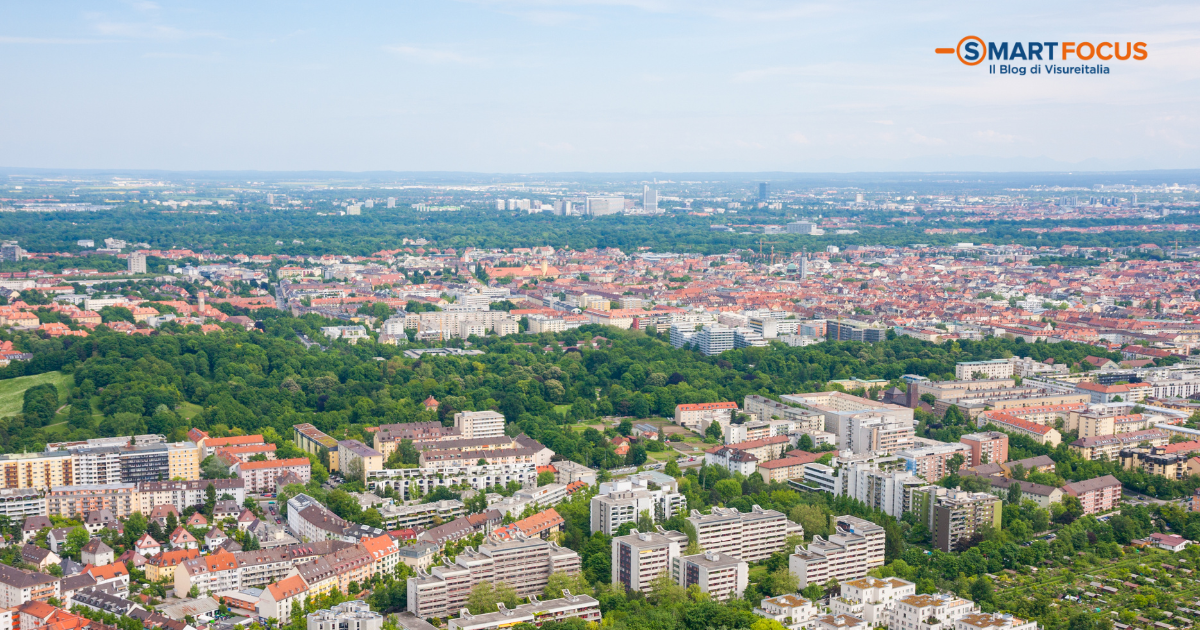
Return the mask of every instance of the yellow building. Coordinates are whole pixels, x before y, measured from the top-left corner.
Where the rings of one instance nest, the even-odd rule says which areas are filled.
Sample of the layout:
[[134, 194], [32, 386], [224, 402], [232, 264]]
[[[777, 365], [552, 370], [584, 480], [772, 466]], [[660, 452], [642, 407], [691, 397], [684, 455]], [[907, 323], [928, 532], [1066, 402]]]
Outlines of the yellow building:
[[310, 423], [294, 424], [294, 442], [296, 446], [306, 452], [320, 457], [324, 453], [328, 458], [328, 468], [331, 472], [339, 470], [338, 441], [319, 430]]
[[73, 485], [74, 481], [71, 454], [63, 449], [46, 453], [19, 453], [0, 455], [0, 488], [24, 488], [47, 489], [53, 486]]
[[168, 455], [169, 479], [196, 480], [200, 479], [201, 449], [197, 444], [189, 442], [168, 443]]

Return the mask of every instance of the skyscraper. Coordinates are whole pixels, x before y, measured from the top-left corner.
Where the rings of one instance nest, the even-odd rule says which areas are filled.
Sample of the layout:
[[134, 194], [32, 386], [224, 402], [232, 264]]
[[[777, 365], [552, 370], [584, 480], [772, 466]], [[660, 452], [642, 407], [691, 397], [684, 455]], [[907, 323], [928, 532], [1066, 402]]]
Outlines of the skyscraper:
[[769, 184], [765, 182], [758, 183], [758, 199], [761, 201], [765, 201], [768, 196]]
[[268, 205], [273, 205], [274, 203], [274, 194], [272, 193], [268, 193], [267, 196], [267, 201]]
[[658, 199], [657, 190], [650, 188], [650, 186], [646, 185], [643, 191], [643, 211], [647, 213], [658, 213]]
[[387, 199], [387, 203], [386, 207], [389, 208], [395, 208], [396, 201], [396, 197], [388, 197]]

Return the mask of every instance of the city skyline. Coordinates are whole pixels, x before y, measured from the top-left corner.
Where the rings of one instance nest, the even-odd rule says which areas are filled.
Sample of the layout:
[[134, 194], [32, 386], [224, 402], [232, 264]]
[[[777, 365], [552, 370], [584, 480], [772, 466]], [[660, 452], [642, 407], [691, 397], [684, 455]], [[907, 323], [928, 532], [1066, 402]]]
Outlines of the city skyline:
[[[1133, 9], [1117, 3], [1063, 5], [1052, 10], [1031, 3], [946, 10], [929, 5], [752, 3], [732, 8], [717, 3], [517, 1], [410, 6], [365, 4], [329, 10], [303, 6], [282, 11], [224, 3], [200, 5], [148, 2], [4, 7], [0, 46], [10, 55], [10, 81], [27, 95], [0, 106], [6, 138], [0, 161], [6, 167], [108, 169], [549, 172], [594, 171], [966, 171], [1131, 170], [1200, 167], [1200, 134], [1195, 117], [1196, 7], [1177, 2]], [[1146, 41], [1150, 52], [1147, 61], [1114, 66], [1109, 76], [1000, 77], [932, 52], [968, 34], [1001, 41], [1044, 40]]]

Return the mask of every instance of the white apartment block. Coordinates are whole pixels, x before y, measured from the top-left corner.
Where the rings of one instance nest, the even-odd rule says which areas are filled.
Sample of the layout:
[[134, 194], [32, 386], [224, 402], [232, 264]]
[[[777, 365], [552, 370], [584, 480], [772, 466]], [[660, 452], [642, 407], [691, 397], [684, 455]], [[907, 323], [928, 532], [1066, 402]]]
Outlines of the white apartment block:
[[760, 421], [768, 421], [775, 427], [775, 420], [791, 422], [791, 427], [788, 433], [809, 433], [824, 431], [825, 422], [822, 414], [806, 409], [778, 402], [760, 395], [747, 395], [744, 400], [744, 411], [749, 414], [755, 414]]
[[755, 504], [750, 513], [742, 513], [734, 508], [713, 507], [711, 514], [702, 514], [694, 509], [687, 520], [696, 528], [698, 545], [706, 551], [731, 555], [748, 562], [761, 560], [784, 548], [787, 536], [794, 534], [803, 536], [803, 527], [790, 521], [782, 513], [775, 510], [765, 510]]
[[[665, 482], [647, 477], [641, 477], [601, 483], [597, 495], [592, 497], [590, 505], [590, 517], [591, 531], [613, 535], [624, 523], [637, 521], [642, 512], [647, 512], [655, 522], [661, 522], [682, 512], [686, 506], [686, 498], [677, 491], [678, 483]], [[660, 487], [654, 490], [648, 489], [651, 481]]]
[[[1006, 359], [984, 361], [962, 362], [957, 363], [955, 369], [955, 379], [960, 381], [1002, 378], [1012, 378], [1014, 367], [1013, 363]], [[977, 377], [976, 374], [982, 374], [982, 377]]]
[[714, 601], [723, 601], [736, 597], [740, 597], [748, 584], [748, 563], [736, 557], [711, 551], [689, 556], [682, 556], [671, 559], [672, 581], [686, 589], [694, 584]]
[[537, 471], [534, 463], [471, 465], [467, 466], [447, 465], [432, 462], [429, 466], [403, 469], [387, 469], [367, 471], [366, 487], [370, 491], [381, 495], [385, 487], [391, 487], [405, 499], [411, 498], [413, 490], [419, 490], [423, 496], [439, 488], [466, 484], [477, 490], [486, 491], [494, 487], [505, 487], [509, 481], [517, 481], [525, 488], [536, 487]]
[[890, 611], [886, 625], [891, 630], [942, 630], [951, 626], [954, 621], [970, 614], [978, 613], [979, 609], [973, 602], [945, 593], [910, 595], [898, 599], [894, 608]]
[[831, 600], [831, 609], [834, 615], [849, 614], [864, 620], [873, 626], [886, 623], [890, 614], [900, 599], [915, 594], [916, 588], [915, 583], [897, 578], [880, 579], [870, 576], [844, 582], [840, 586], [840, 596]]
[[1038, 630], [1038, 625], [1036, 621], [1024, 620], [1008, 614], [996, 613], [969, 613], [954, 620], [953, 630]]
[[469, 549], [457, 555], [453, 564], [436, 566], [428, 572], [418, 571], [417, 576], [408, 578], [408, 611], [423, 619], [431, 617], [444, 617], [463, 608], [473, 586], [481, 581], [504, 582], [513, 588], [519, 597], [541, 594], [551, 573], [559, 571], [574, 575], [580, 572], [580, 558], [576, 552], [560, 547], [554, 543], [536, 538], [495, 543], [485, 543], [474, 550]]
[[927, 485], [927, 482], [912, 473], [889, 464], [902, 464], [902, 460], [895, 458], [862, 462], [850, 462], [841, 468], [842, 493], [898, 519], [910, 509], [909, 503], [912, 489]]
[[703, 327], [693, 338], [693, 343], [697, 346], [701, 353], [707, 356], [712, 356], [734, 348], [734, 329], [715, 324], [710, 324]]
[[796, 594], [786, 594], [777, 597], [765, 598], [760, 602], [759, 607], [754, 609], [753, 613], [759, 616], [775, 620], [789, 630], [811, 630], [814, 626], [813, 622], [820, 611], [811, 601]]
[[612, 541], [612, 557], [611, 562], [612, 584], [621, 584], [630, 590], [649, 593], [652, 581], [662, 573], [671, 570], [671, 564], [674, 559], [679, 557], [688, 543], [687, 535], [678, 532], [660, 529], [660, 532], [639, 532], [635, 529], [627, 536], [614, 537]]
[[463, 439], [499, 437], [504, 436], [505, 420], [503, 415], [495, 411], [488, 410], [484, 411], [468, 411], [456, 413], [454, 417], [454, 425], [461, 433]]
[[848, 440], [841, 444], [842, 450], [850, 450], [856, 454], [874, 453], [887, 455], [909, 448], [914, 444], [915, 432], [913, 420], [887, 414], [867, 413], [851, 416], [848, 420], [847, 432]]
[[831, 578], [842, 582], [863, 577], [872, 569], [884, 565], [885, 551], [885, 531], [882, 527], [864, 519], [846, 515], [835, 518], [836, 533], [826, 539], [816, 535], [806, 550], [798, 546], [789, 559], [789, 570], [799, 578], [799, 587], [803, 588], [811, 584], [823, 584]]
[[539, 625], [551, 622], [559, 623], [571, 618], [581, 619], [589, 627], [600, 624], [602, 618], [599, 603], [595, 598], [587, 595], [574, 595], [565, 589], [561, 598], [540, 601], [535, 597], [531, 597], [529, 603], [520, 604], [510, 611], [503, 603], [499, 603], [497, 612], [474, 615], [464, 610], [459, 617], [448, 619], [448, 630], [498, 630], [511, 628], [518, 624]]

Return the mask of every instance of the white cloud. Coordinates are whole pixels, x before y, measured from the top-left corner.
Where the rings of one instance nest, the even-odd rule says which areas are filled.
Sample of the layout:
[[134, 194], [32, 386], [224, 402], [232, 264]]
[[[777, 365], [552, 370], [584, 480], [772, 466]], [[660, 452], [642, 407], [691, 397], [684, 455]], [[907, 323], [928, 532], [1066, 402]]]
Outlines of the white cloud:
[[803, 134], [798, 132], [794, 132], [787, 136], [790, 141], [796, 144], [810, 144], [810, 140]]
[[469, 65], [482, 65], [484, 60], [447, 50], [407, 45], [390, 45], [383, 47], [383, 50], [408, 59], [425, 63], [436, 64], [447, 63]]

